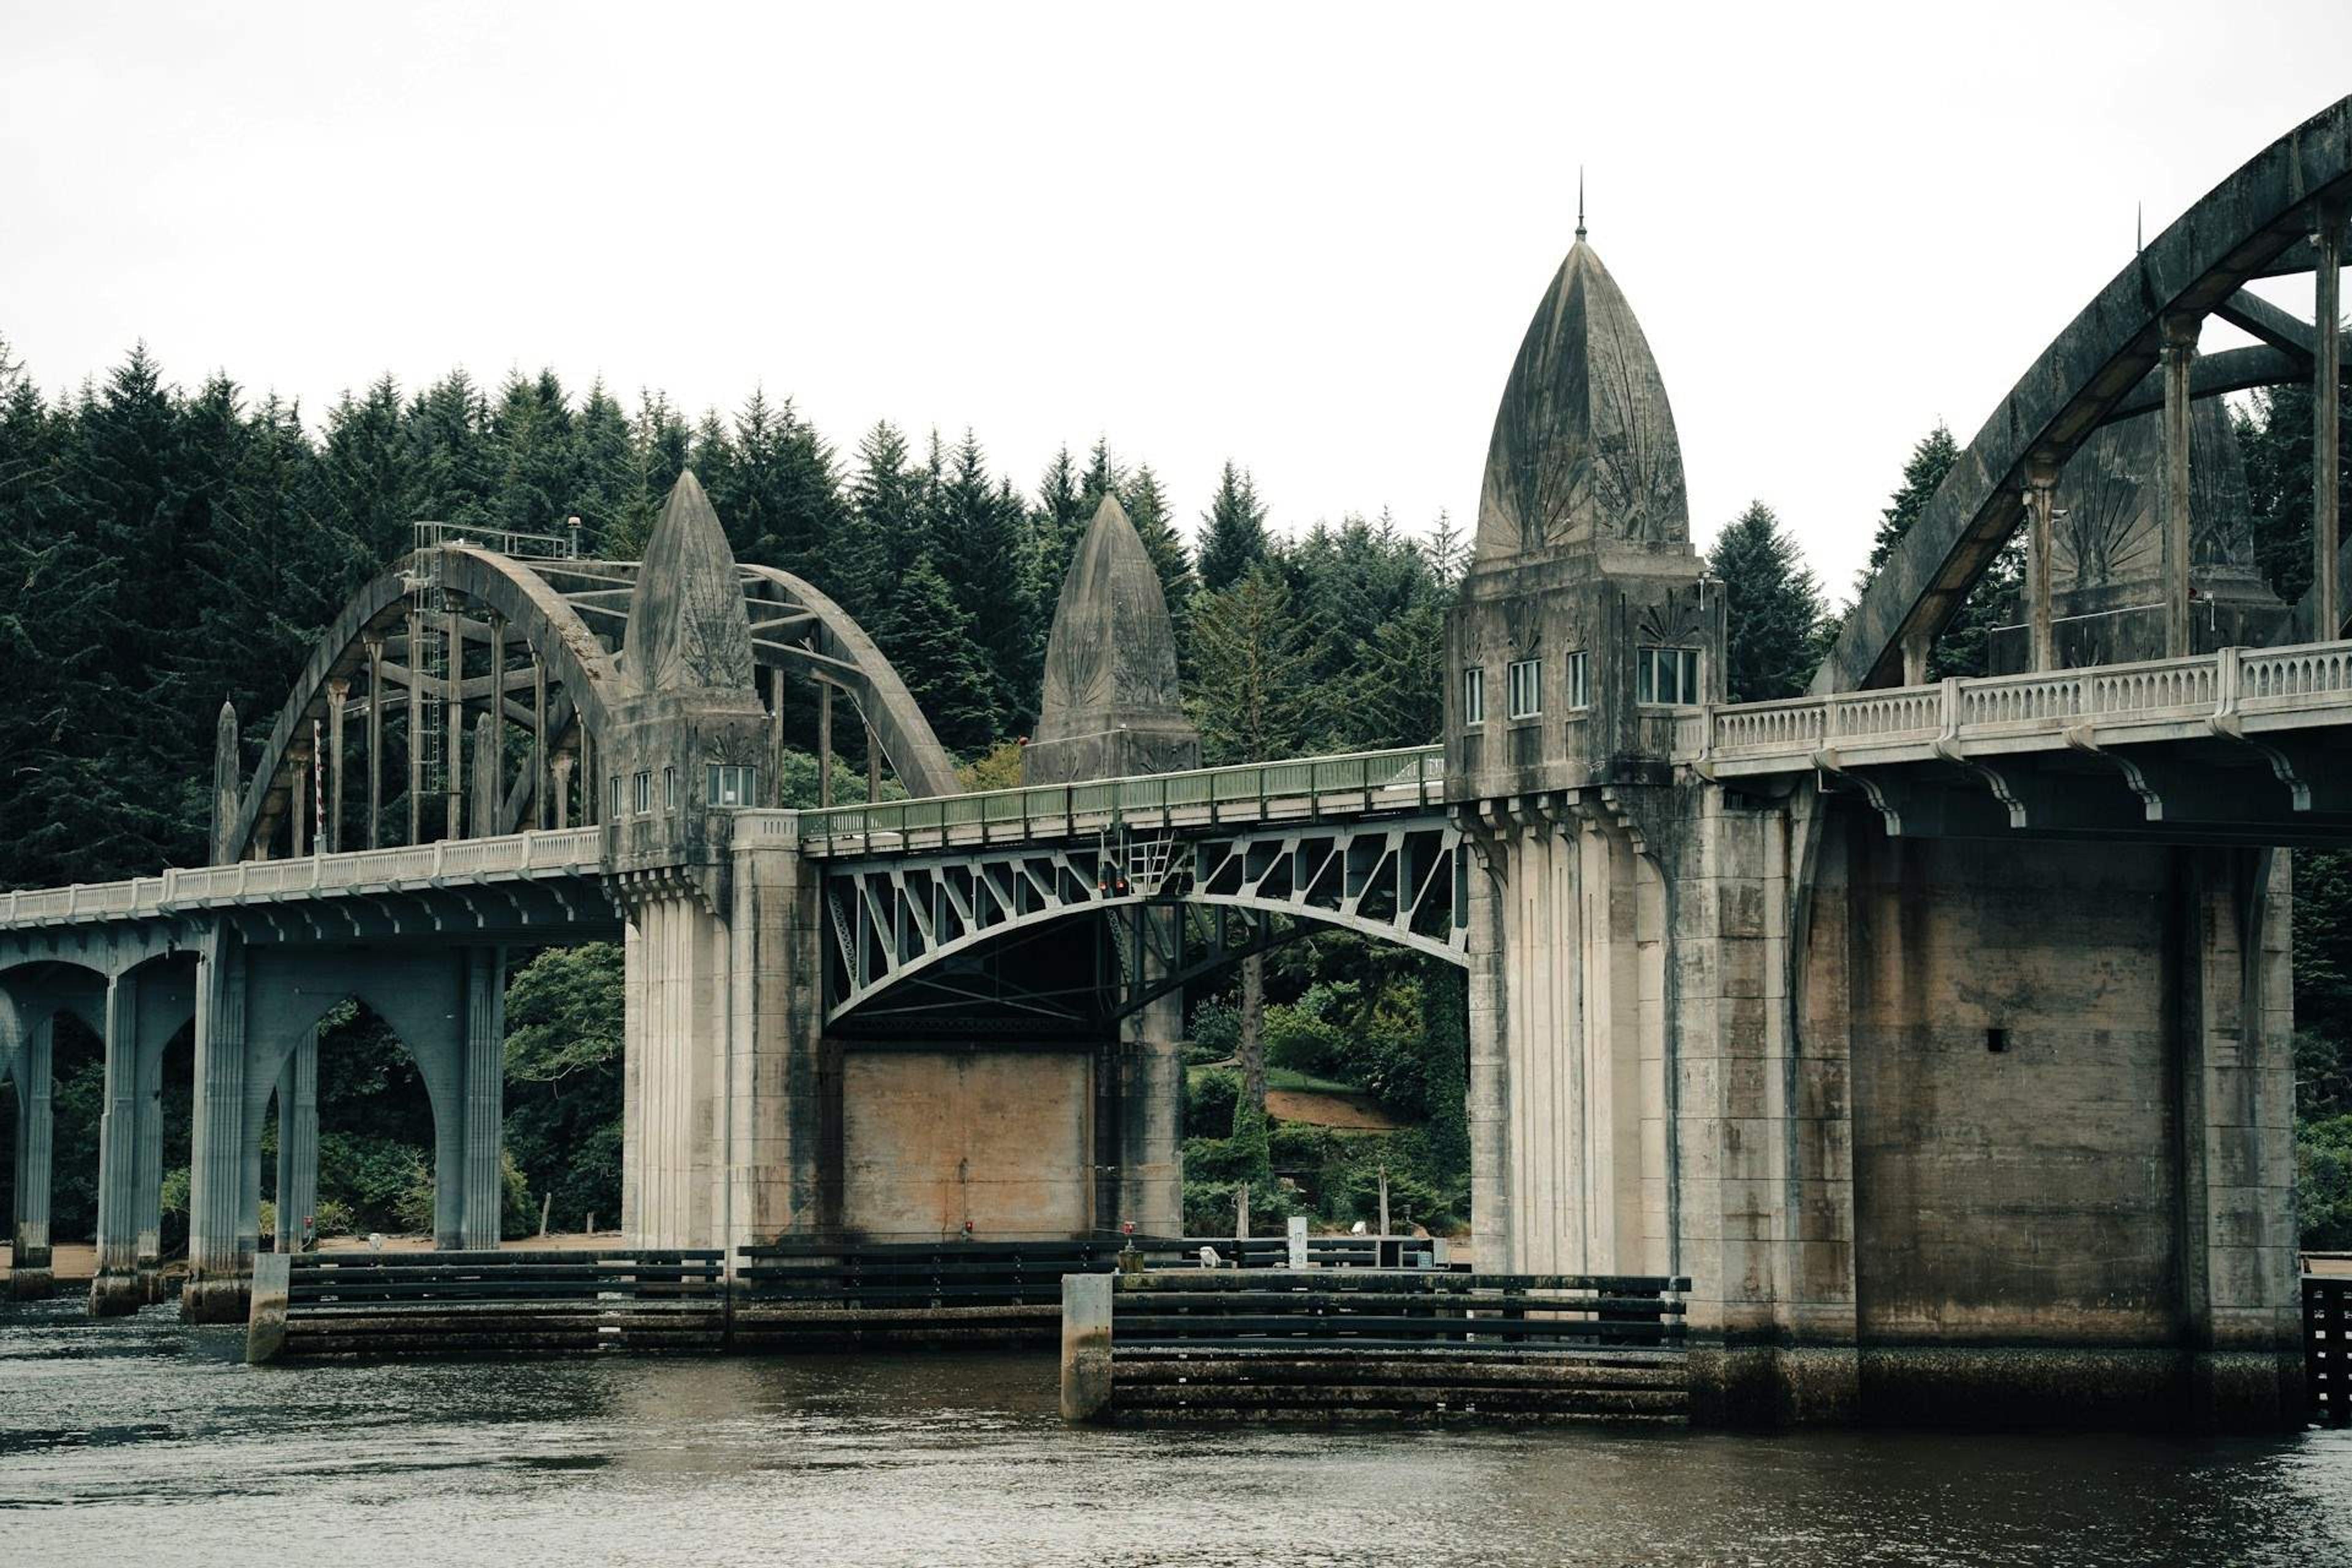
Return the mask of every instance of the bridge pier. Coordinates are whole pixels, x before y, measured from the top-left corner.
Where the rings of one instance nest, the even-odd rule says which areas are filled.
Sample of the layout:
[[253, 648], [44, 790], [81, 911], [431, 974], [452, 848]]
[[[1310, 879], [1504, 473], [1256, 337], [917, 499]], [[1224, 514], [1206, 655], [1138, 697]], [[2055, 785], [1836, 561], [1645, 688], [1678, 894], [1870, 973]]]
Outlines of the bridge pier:
[[141, 1024], [140, 974], [134, 970], [111, 975], [107, 991], [104, 1037], [104, 1097], [100, 1114], [96, 1256], [89, 1301], [92, 1316], [120, 1315], [142, 1304], [139, 1284], [137, 1246], [137, 1180], [140, 1160], [138, 1119]]
[[13, 1071], [16, 1098], [10, 1296], [19, 1300], [47, 1298], [53, 1289], [49, 1229], [53, 1133], [51, 1072], [54, 1009], [44, 1008], [20, 1029]]
[[284, 1255], [300, 1249], [311, 1240], [310, 1223], [315, 1211], [319, 1172], [317, 1067], [319, 1026], [313, 1023], [279, 1071], [275, 1092], [278, 1119], [275, 1189], [276, 1196], [275, 1250]]

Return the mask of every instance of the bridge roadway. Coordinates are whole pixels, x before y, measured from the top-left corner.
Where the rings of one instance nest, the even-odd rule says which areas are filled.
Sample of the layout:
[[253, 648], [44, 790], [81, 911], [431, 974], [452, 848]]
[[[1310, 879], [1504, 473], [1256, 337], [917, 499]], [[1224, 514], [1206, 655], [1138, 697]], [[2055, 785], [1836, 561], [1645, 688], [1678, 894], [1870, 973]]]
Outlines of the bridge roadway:
[[[2021, 759], [2081, 769], [2108, 759], [2122, 781], [2150, 780], [2166, 752], [2201, 747], [2275, 780], [2275, 803], [2233, 790], [2234, 812], [2249, 833], [2330, 834], [2352, 804], [2315, 748], [2352, 720], [2352, 640], [2063, 671], [1947, 680], [1931, 685], [1673, 710], [1673, 763], [1725, 784], [1822, 773], [1870, 785], [1874, 773], [1937, 766], [2016, 776]], [[1118, 831], [1198, 835], [1239, 828], [1443, 815], [1446, 810], [1442, 747], [1432, 746], [802, 811], [730, 810], [732, 843], [795, 847], [804, 858], [838, 861], [926, 857], [1052, 841], [1085, 841]], [[396, 896], [526, 883], [559, 897], [593, 900], [586, 917], [608, 925], [613, 914], [600, 888], [605, 828], [593, 826], [214, 867], [170, 868], [154, 877], [0, 894], [0, 931], [158, 920], [186, 913], [354, 900], [377, 906]], [[2028, 808], [2010, 807], [2013, 826], [2038, 827]], [[2149, 823], [2163, 833], [2162, 805], [2149, 802]]]

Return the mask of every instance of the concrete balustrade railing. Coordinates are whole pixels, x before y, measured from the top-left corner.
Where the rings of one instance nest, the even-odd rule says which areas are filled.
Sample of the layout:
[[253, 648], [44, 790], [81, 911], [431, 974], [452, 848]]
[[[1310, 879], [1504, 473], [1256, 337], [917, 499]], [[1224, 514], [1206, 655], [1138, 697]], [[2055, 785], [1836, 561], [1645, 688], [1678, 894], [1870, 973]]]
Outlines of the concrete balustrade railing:
[[186, 909], [215, 907], [294, 896], [320, 896], [462, 880], [594, 872], [602, 863], [602, 829], [593, 826], [272, 861], [247, 861], [223, 866], [170, 868], [160, 876], [0, 895], [0, 929], [65, 922], [161, 917]]
[[1706, 773], [1784, 772], [1821, 764], [1841, 766], [1949, 755], [1978, 741], [2012, 751], [2021, 745], [2063, 745], [2067, 732], [2091, 725], [2104, 742], [2186, 738], [2245, 718], [2290, 714], [2303, 720], [2352, 717], [2352, 644], [2338, 642], [2262, 650], [2227, 648], [2212, 654], [2075, 670], [1947, 680], [1931, 686], [1841, 693], [1825, 697], [1708, 708], [1677, 722], [1675, 760]]

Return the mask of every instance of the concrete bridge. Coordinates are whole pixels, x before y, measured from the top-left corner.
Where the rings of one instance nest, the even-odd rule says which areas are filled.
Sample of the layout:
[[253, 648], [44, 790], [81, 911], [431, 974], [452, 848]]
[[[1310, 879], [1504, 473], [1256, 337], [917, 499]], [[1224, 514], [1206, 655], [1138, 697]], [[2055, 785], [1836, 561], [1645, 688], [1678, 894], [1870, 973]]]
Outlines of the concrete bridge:
[[[625, 1226], [636, 1246], [732, 1247], [783, 1237], [1179, 1232], [1182, 990], [1317, 925], [1360, 930], [1469, 970], [1474, 1228], [1480, 1266], [1516, 1273], [1689, 1275], [1696, 1408], [1719, 1420], [1830, 1420], [1992, 1410], [2265, 1426], [2298, 1414], [2286, 851], [2352, 838], [2336, 464], [2341, 254], [2352, 184], [2352, 99], [2266, 148], [2137, 256], [2019, 380], [1855, 609], [1809, 698], [1724, 702], [1725, 602], [1691, 546], [1677, 433], [1638, 321], [1582, 234], [1543, 297], [1507, 381], [1484, 478], [1475, 555], [1449, 629], [1442, 746], [1202, 770], [1155, 574], [1115, 500], [1096, 517], [1064, 586], [1024, 788], [965, 795], [918, 706], [868, 637], [812, 584], [737, 562], [691, 475], [671, 497], [641, 563], [579, 560], [562, 540], [433, 529], [329, 628], [249, 771], [223, 713], [213, 866], [0, 899], [0, 1057], [19, 1086], [17, 1283], [44, 1282], [48, 1029], [60, 1012], [85, 1017], [106, 1042], [97, 1311], [152, 1294], [162, 1048], [186, 1027], [195, 1050], [190, 1315], [237, 1314], [257, 1243], [260, 1130], [273, 1094], [281, 1113], [281, 1230], [315, 1179], [316, 1020], [347, 996], [373, 1006], [417, 1057], [436, 1110], [437, 1240], [471, 1247], [496, 1240], [506, 952], [619, 934], [627, 947]], [[2308, 377], [2316, 402], [2312, 595], [2286, 606], [2253, 574], [2242, 476], [2217, 395]], [[2005, 675], [1928, 682], [1929, 645], [1999, 551], [2021, 531], [2030, 554], [2021, 625], [1995, 639]], [[868, 801], [794, 813], [773, 806], [788, 704], [812, 688], [827, 785], [835, 719], [863, 728]], [[2244, 288], [2297, 269], [2317, 276], [2318, 319], [2302, 322]], [[2260, 344], [2200, 356], [2199, 325], [2217, 316]], [[876, 799], [886, 765], [913, 799]]]

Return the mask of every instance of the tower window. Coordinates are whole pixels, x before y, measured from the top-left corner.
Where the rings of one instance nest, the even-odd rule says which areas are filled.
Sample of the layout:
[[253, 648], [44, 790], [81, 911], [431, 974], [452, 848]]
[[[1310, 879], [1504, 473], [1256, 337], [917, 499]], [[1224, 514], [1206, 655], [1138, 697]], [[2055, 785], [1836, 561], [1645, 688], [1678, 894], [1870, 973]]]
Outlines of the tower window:
[[1507, 668], [1507, 714], [1510, 719], [1518, 720], [1538, 716], [1541, 711], [1541, 668], [1539, 659], [1531, 658], [1514, 661]]
[[609, 816], [616, 820], [624, 815], [624, 789], [622, 776], [616, 773], [611, 776], [609, 783]]
[[1567, 702], [1571, 710], [1588, 708], [1591, 702], [1589, 653], [1584, 650], [1578, 650], [1567, 655]]
[[674, 812], [680, 806], [677, 771], [674, 764], [663, 768], [663, 803], [665, 811]]
[[1461, 721], [1465, 726], [1482, 725], [1484, 721], [1484, 667], [1471, 667], [1462, 670], [1461, 706]]
[[1698, 702], [1698, 650], [1695, 648], [1641, 646], [1636, 650], [1636, 701], [1660, 705], [1687, 705]]
[[707, 765], [707, 795], [709, 805], [722, 807], [750, 807], [756, 804], [758, 770], [753, 767], [712, 763]]
[[649, 770], [640, 770], [633, 775], [633, 805], [635, 812], [640, 815], [648, 814], [651, 810], [651, 774]]

